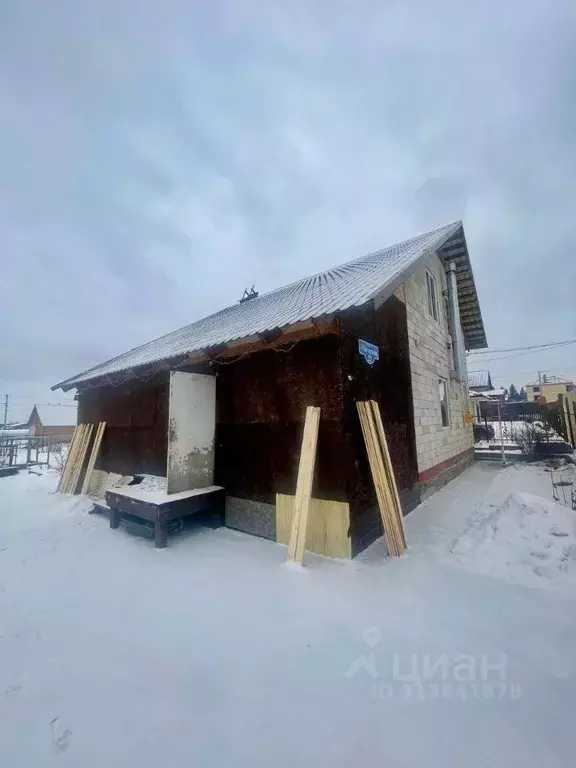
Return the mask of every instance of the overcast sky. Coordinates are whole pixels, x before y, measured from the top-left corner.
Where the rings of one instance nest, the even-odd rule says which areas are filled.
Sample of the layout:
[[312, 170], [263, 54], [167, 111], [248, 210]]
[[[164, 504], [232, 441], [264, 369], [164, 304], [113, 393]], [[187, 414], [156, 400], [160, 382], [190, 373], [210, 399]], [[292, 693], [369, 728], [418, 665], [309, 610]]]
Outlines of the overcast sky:
[[[571, 0], [483, 0], [321, 1], [293, 2], [157, 0], [23, 0], [3, 5], [0, 27], [0, 233], [1, 255], [0, 392], [13, 395], [11, 415], [18, 417], [33, 401], [62, 400], [47, 387], [112, 356], [236, 301], [252, 283], [261, 292], [455, 219], [463, 218], [490, 346], [496, 349], [576, 337], [575, 203], [576, 199], [576, 4]], [[523, 383], [539, 369], [576, 376], [576, 346], [489, 363], [496, 383]]]

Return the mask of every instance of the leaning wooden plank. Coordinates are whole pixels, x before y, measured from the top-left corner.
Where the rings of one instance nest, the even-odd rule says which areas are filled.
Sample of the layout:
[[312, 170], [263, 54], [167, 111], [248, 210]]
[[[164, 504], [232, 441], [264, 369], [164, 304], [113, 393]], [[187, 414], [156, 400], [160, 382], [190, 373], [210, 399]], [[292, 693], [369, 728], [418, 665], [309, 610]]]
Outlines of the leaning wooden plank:
[[73, 474], [77, 456], [84, 438], [84, 436], [86, 425], [83, 424], [79, 425], [75, 440], [73, 445], [71, 445], [68, 453], [65, 471], [65, 475], [63, 479], [62, 488], [62, 493], [68, 493], [70, 488], [70, 482]]
[[[352, 555], [350, 532], [350, 512], [348, 503], [335, 501], [323, 500], [312, 497], [310, 501], [310, 507], [305, 546], [306, 551], [327, 557], [351, 559]], [[293, 519], [295, 495], [276, 494], [276, 541], [283, 544], [288, 545], [290, 540]]]
[[384, 510], [388, 528], [397, 554], [402, 554], [403, 550], [403, 544], [397, 517], [395, 500], [386, 467], [384, 453], [377, 427], [375, 416], [371, 405], [371, 401], [367, 401], [365, 406], [367, 419], [375, 448], [377, 458], [376, 465], [377, 465], [380, 483], [385, 497], [385, 505]]
[[391, 489], [388, 484], [382, 452], [379, 442], [373, 415], [368, 402], [358, 402], [357, 406], [368, 455], [372, 475], [377, 497], [384, 533], [390, 554], [396, 556], [403, 554], [403, 548], [394, 513], [394, 502]]
[[57, 488], [57, 492], [63, 492], [64, 482], [67, 476], [67, 471], [69, 464], [70, 456], [74, 448], [75, 443], [78, 436], [79, 429], [79, 425], [77, 425], [74, 430], [69, 447], [68, 453], [66, 459], [59, 481]]
[[376, 459], [375, 464], [377, 472], [377, 482], [380, 489], [381, 498], [383, 506], [382, 513], [383, 524], [388, 533], [388, 538], [391, 543], [391, 554], [398, 556], [402, 554], [404, 550], [401, 534], [399, 530], [395, 508], [395, 502], [388, 478], [384, 461], [383, 451], [380, 442], [373, 413], [370, 404], [366, 403], [365, 407], [366, 419], [372, 437], [373, 447]]
[[106, 426], [106, 422], [102, 422], [98, 425], [92, 449], [84, 477], [84, 481], [82, 485], [81, 492], [83, 494], [87, 492], [90, 480], [100, 448], [104, 432]]
[[90, 423], [85, 430], [84, 439], [78, 454], [75, 469], [71, 479], [70, 492], [73, 494], [77, 493], [77, 486], [84, 464], [88, 447], [90, 443], [94, 425]]
[[66, 490], [67, 493], [73, 493], [75, 485], [75, 479], [77, 472], [78, 463], [82, 454], [88, 431], [88, 424], [83, 424], [79, 441], [74, 455], [72, 458], [72, 462]]
[[80, 424], [76, 426], [70, 446], [69, 444], [66, 460], [62, 474], [59, 488], [62, 493], [65, 493], [68, 484], [73, 463], [73, 458], [78, 448], [84, 426]]
[[72, 492], [73, 486], [73, 481], [76, 471], [78, 462], [86, 436], [88, 425], [83, 423], [80, 427], [79, 434], [73, 455], [70, 456], [70, 466], [66, 484], [63, 492], [68, 493]]
[[304, 554], [306, 534], [313, 480], [320, 413], [320, 407], [307, 406], [298, 473], [291, 535], [288, 550], [288, 558], [302, 564]]
[[390, 486], [392, 490], [398, 521], [398, 525], [401, 535], [404, 547], [406, 547], [406, 542], [402, 510], [402, 506], [400, 500], [393, 467], [378, 403], [375, 401], [370, 401], [378, 435], [383, 452], [384, 461]]
[[378, 405], [375, 401], [370, 401], [369, 408], [375, 428], [378, 447], [383, 460], [385, 476], [385, 483], [391, 503], [391, 516], [394, 535], [397, 541], [399, 553], [403, 554], [406, 548], [406, 541], [403, 526], [402, 510], [396, 485], [395, 478], [382, 422]]
[[368, 407], [366, 402], [358, 402], [357, 406], [371, 471], [376, 492], [384, 536], [386, 540], [388, 549], [391, 554], [397, 555], [397, 546], [393, 534], [390, 518], [390, 503], [386, 497], [382, 476], [383, 472], [383, 467], [379, 467], [378, 447], [371, 426], [368, 416]]

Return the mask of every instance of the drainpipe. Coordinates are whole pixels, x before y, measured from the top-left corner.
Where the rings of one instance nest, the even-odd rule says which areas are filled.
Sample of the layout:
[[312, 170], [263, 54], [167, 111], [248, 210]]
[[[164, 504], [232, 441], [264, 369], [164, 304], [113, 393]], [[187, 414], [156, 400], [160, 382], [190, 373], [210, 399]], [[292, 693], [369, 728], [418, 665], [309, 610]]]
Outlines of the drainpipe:
[[461, 383], [465, 380], [464, 349], [464, 342], [461, 327], [457, 288], [456, 271], [456, 263], [450, 262], [446, 270], [448, 294], [450, 329], [452, 340], [456, 379]]

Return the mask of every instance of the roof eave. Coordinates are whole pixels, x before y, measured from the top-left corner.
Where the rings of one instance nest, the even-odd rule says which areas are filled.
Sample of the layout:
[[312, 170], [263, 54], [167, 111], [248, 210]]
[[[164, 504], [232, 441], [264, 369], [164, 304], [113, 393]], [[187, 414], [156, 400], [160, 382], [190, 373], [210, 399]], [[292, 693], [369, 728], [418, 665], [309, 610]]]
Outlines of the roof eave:
[[450, 232], [392, 279], [385, 287], [373, 293], [368, 299], [374, 300], [377, 306], [385, 301], [413, 274], [426, 265], [430, 258], [436, 253], [442, 260], [445, 266], [452, 261], [456, 261], [457, 273], [457, 283], [462, 327], [467, 350], [487, 348], [488, 345], [463, 226], [462, 221], [454, 223], [452, 232]]
[[369, 300], [373, 300], [377, 307], [384, 302], [417, 271], [426, 265], [432, 256], [439, 251], [443, 244], [453, 237], [455, 233], [462, 229], [462, 222], [458, 221], [453, 223], [449, 233], [444, 235], [433, 245], [391, 279], [384, 287], [379, 289], [369, 296]]
[[483, 349], [488, 347], [485, 329], [464, 230], [462, 223], [454, 233], [448, 237], [438, 249], [439, 255], [445, 265], [454, 262], [456, 266], [456, 276], [462, 329], [467, 350]]
[[274, 349], [283, 345], [295, 343], [299, 341], [338, 332], [337, 313], [334, 313], [291, 324], [256, 335], [233, 340], [217, 350], [210, 348], [194, 351], [189, 354], [175, 358], [167, 358], [141, 367], [127, 369], [111, 374], [79, 380], [79, 377], [74, 377], [52, 387], [52, 391], [60, 388], [65, 392], [75, 388], [81, 391], [108, 385], [115, 385], [134, 378], [146, 380], [163, 371], [173, 370], [190, 365], [197, 365], [207, 362], [218, 362], [229, 357], [243, 356], [267, 349]]

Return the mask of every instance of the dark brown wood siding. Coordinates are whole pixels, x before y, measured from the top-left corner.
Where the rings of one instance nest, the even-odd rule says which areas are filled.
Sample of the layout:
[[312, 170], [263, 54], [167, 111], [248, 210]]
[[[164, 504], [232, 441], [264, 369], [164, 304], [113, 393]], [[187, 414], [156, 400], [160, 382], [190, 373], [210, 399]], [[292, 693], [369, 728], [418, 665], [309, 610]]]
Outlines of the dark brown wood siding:
[[217, 366], [217, 423], [215, 483], [226, 487], [228, 495], [274, 504], [276, 493], [294, 493], [306, 405], [321, 407], [321, 418], [313, 495], [320, 498], [346, 501], [346, 474], [343, 470], [346, 449], [343, 430], [343, 398], [339, 340], [336, 334], [298, 343], [289, 352], [261, 351], [231, 364]]
[[[353, 554], [356, 554], [381, 535], [381, 526], [376, 497], [356, 407], [356, 401], [374, 398], [379, 404], [396, 478], [406, 510], [413, 506], [411, 490], [418, 480], [415, 443], [406, 312], [405, 305], [394, 295], [375, 311], [372, 302], [347, 314], [341, 320], [342, 334], [341, 349], [345, 420], [344, 425], [347, 453], [345, 465], [348, 476], [348, 497], [350, 504], [351, 530]], [[371, 366], [358, 353], [358, 339], [362, 339], [378, 345], [381, 358]]]
[[380, 407], [397, 483], [400, 489], [409, 489], [418, 481], [418, 476], [410, 363], [408, 330], [405, 304], [393, 295], [375, 313], [377, 336], [381, 352], [381, 363], [379, 371], [380, 385]]
[[79, 396], [79, 423], [106, 421], [106, 428], [96, 468], [126, 475], [145, 473], [166, 476], [167, 466], [167, 441], [169, 388], [167, 371], [144, 383], [134, 380], [118, 386], [108, 386], [86, 391]]
[[[224, 486], [229, 496], [274, 504], [276, 493], [294, 494], [306, 405], [314, 405], [322, 408], [313, 495], [322, 499], [350, 502], [352, 548], [355, 554], [381, 535], [378, 509], [356, 407], [357, 400], [376, 399], [380, 407], [402, 500], [418, 484], [405, 304], [393, 296], [376, 310], [371, 302], [341, 315], [339, 333], [299, 342], [287, 351], [263, 350], [231, 362], [209, 365], [209, 372], [216, 374], [217, 421], [216, 428], [215, 483]], [[169, 372], [162, 373], [146, 384], [134, 381], [119, 387], [106, 387], [80, 394], [79, 421], [108, 421], [98, 467], [127, 475], [139, 472], [166, 475]], [[370, 367], [358, 354], [358, 338], [374, 343], [380, 348], [380, 360]]]

